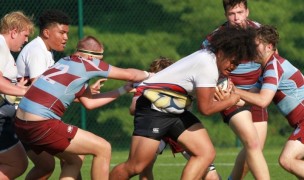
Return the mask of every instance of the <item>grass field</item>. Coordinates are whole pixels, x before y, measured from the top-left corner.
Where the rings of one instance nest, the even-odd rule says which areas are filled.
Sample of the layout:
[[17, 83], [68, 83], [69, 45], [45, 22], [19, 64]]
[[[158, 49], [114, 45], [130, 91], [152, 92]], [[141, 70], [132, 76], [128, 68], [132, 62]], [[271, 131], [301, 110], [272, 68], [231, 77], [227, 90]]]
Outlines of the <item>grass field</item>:
[[[154, 166], [154, 174], [155, 180], [175, 180], [180, 179], [180, 175], [185, 164], [185, 160], [182, 155], [178, 154], [174, 158], [169, 148], [167, 148], [158, 158]], [[235, 157], [240, 149], [234, 148], [216, 148], [217, 154], [215, 163], [217, 170], [222, 176], [223, 180], [227, 179], [228, 176], [233, 166]], [[270, 171], [270, 175], [272, 180], [295, 180], [296, 178], [282, 169], [278, 163], [278, 159], [281, 149], [279, 148], [274, 148], [272, 149], [266, 148], [264, 152]], [[128, 151], [122, 151], [118, 152], [112, 152], [111, 168], [118, 163], [125, 161], [128, 155]], [[81, 170], [82, 174], [84, 180], [90, 179], [91, 156], [87, 156], [85, 161]], [[58, 163], [55, 171], [50, 179], [53, 180], [59, 179], [58, 178], [60, 170]], [[246, 180], [250, 180], [254, 179], [251, 174], [247, 174]], [[20, 180], [24, 179], [24, 175], [18, 178]], [[133, 177], [132, 180], [138, 179], [138, 177]], [[30, 162], [30, 168], [32, 165]]]

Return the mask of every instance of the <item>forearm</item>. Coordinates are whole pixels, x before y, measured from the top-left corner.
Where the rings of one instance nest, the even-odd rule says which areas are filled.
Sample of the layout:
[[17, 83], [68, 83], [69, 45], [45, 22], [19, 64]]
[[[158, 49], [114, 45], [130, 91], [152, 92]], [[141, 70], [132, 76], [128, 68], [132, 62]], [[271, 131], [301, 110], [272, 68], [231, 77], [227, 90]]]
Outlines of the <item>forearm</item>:
[[89, 97], [81, 98], [81, 101], [87, 109], [94, 109], [100, 107], [109, 103], [113, 101], [119, 97], [121, 95], [125, 94], [126, 92], [126, 91], [123, 86], [119, 88], [118, 89], [107, 92], [95, 94], [93, 94]]
[[199, 105], [199, 109], [202, 114], [205, 115], [211, 115], [218, 112], [222, 111], [236, 104], [238, 101], [232, 98], [230, 98], [225, 100], [219, 101], [215, 101], [213, 100], [211, 101], [207, 104], [203, 105]]
[[27, 89], [27, 88], [20, 87], [15, 85], [8, 82], [3, 82], [5, 83], [1, 83], [0, 89], [0, 93], [8, 95], [18, 96], [22, 96], [26, 93]]
[[129, 73], [133, 75], [133, 77], [129, 80], [135, 82], [139, 82], [149, 78], [150, 77], [150, 73], [149, 72], [136, 69], [135, 69], [130, 68], [126, 70], [130, 72]]
[[259, 106], [264, 108], [268, 106], [269, 104], [269, 103], [267, 99], [269, 98], [263, 97], [258, 91], [257, 93], [251, 92], [244, 90], [236, 88], [235, 91], [235, 93], [240, 95], [241, 99], [242, 99], [246, 102], [251, 104]]

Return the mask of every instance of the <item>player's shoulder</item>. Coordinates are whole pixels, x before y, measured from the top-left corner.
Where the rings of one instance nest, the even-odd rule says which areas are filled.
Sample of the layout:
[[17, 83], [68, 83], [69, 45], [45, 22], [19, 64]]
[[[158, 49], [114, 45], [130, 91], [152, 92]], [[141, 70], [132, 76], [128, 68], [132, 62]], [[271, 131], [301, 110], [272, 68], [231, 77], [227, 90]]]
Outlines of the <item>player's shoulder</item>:
[[255, 28], [259, 28], [262, 24], [256, 21], [249, 19], [247, 19], [247, 22], [249, 26]]
[[42, 46], [44, 45], [36, 39], [38, 38], [34, 39], [30, 42], [21, 50], [20, 54], [23, 55], [43, 55], [45, 51], [46, 48]]

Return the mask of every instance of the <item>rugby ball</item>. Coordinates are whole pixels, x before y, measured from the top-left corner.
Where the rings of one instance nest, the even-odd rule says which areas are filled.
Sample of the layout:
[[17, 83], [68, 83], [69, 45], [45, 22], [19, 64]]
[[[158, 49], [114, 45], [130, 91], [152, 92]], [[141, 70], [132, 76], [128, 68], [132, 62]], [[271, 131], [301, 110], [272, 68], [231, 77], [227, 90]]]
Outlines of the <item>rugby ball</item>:
[[223, 90], [228, 90], [229, 88], [229, 79], [226, 77], [220, 77], [218, 80], [217, 87], [215, 88], [221, 88]]

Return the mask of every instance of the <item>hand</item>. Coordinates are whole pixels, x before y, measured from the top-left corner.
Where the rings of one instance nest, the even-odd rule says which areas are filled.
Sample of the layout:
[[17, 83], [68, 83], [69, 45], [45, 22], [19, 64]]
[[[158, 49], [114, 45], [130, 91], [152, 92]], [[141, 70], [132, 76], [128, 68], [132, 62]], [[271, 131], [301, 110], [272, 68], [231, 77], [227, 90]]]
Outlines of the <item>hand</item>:
[[27, 89], [29, 87], [25, 85], [28, 83], [28, 80], [23, 77], [20, 79], [21, 80], [17, 82], [16, 85], [16, 86]]
[[215, 100], [220, 101], [221, 101], [225, 100], [229, 98], [231, 94], [229, 89], [227, 90], [223, 90], [220, 88], [214, 88], [216, 89], [215, 91], [215, 95], [214, 93]]
[[234, 101], [234, 105], [236, 105], [241, 99], [240, 100], [240, 95], [233, 93], [231, 93], [230, 98]]
[[103, 83], [108, 79], [104, 78], [100, 78], [102, 79], [98, 79], [95, 83], [90, 86], [90, 89], [92, 94], [96, 94], [100, 93], [100, 89], [104, 84]]
[[124, 85], [124, 90], [125, 88], [126, 92], [131, 93], [129, 92], [134, 93], [136, 92], [136, 88], [134, 88], [134, 86], [132, 82], [128, 82]]

